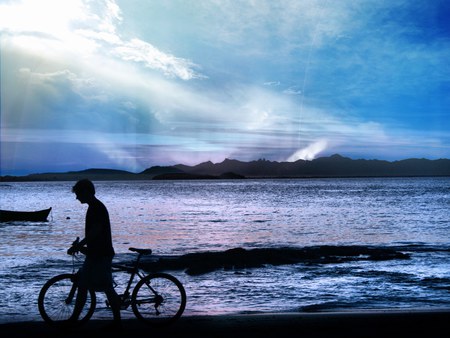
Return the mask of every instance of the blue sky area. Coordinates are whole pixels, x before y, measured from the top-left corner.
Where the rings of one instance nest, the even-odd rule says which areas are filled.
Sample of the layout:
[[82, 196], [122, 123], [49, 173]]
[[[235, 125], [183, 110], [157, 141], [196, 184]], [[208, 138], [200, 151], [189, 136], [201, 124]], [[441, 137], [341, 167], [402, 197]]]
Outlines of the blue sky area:
[[337, 153], [353, 158], [399, 160], [412, 157], [433, 159], [450, 157], [450, 2], [434, 0], [316, 0], [228, 0], [180, 1], [116, 0], [86, 1], [78, 0], [0, 1], [1, 65], [1, 174], [25, 174], [39, 172], [77, 170], [89, 168], [115, 168], [138, 172], [153, 165], [196, 164], [206, 161], [220, 162], [227, 158], [247, 161], [262, 158], [275, 161], [308, 160]]

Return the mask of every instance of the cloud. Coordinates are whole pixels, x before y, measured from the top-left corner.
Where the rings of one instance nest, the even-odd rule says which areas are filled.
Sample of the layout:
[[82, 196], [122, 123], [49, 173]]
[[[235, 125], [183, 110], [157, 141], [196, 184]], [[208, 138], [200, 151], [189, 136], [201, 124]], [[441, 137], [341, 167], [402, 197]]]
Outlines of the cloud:
[[267, 81], [269, 82], [264, 82], [264, 85], [267, 86], [278, 86], [282, 83], [279, 81]]
[[327, 140], [323, 139], [320, 139], [304, 148], [298, 150], [287, 159], [288, 162], [294, 162], [298, 160], [313, 160], [320, 153], [326, 149], [328, 144]]
[[290, 95], [300, 95], [302, 94], [302, 90], [300, 89], [296, 86], [291, 86], [293, 87], [290, 87], [284, 90], [283, 93]]
[[9, 40], [27, 50], [54, 58], [63, 56], [70, 57], [75, 64], [77, 59], [84, 61], [94, 62], [101, 64], [102, 60], [112, 55], [125, 62], [140, 63], [147, 67], [161, 72], [167, 76], [187, 80], [204, 77], [195, 70], [199, 67], [190, 60], [173, 56], [158, 49], [150, 43], [137, 38], [125, 39], [118, 32], [117, 25], [123, 20], [120, 9], [114, 0], [105, 0], [95, 3], [90, 1], [76, 0], [65, 1], [51, 0], [45, 0], [37, 2], [32, 0], [25, 0], [19, 3], [0, 4], [0, 31], [7, 33]]
[[177, 77], [183, 80], [188, 80], [198, 78], [206, 78], [193, 70], [199, 67], [190, 61], [167, 54], [160, 51], [152, 45], [144, 41], [135, 38], [129, 41], [120, 43], [114, 48], [113, 53], [125, 61], [133, 61], [138, 63], [142, 63], [145, 67], [162, 71], [166, 75], [170, 77]]

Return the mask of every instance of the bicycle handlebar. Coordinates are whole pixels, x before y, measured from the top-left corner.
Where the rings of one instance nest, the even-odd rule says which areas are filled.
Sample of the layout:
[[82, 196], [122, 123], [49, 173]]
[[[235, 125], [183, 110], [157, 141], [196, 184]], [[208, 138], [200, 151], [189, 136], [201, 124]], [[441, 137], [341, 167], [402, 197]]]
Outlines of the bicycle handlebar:
[[[79, 244], [80, 240], [81, 239], [77, 236], [75, 241], [73, 241], [71, 247], [67, 250], [67, 254], [71, 255], [73, 256], [79, 252], [82, 252], [83, 254], [83, 248], [79, 248], [77, 247]], [[140, 255], [148, 255], [152, 254], [152, 250], [150, 249], [144, 249], [140, 248], [130, 247], [129, 249], [130, 251], [138, 253]]]
[[82, 252], [83, 254], [82, 248], [80, 248], [78, 247], [80, 240], [81, 239], [77, 236], [76, 240], [72, 242], [72, 243], [71, 247], [67, 250], [67, 254], [74, 256], [79, 252]]

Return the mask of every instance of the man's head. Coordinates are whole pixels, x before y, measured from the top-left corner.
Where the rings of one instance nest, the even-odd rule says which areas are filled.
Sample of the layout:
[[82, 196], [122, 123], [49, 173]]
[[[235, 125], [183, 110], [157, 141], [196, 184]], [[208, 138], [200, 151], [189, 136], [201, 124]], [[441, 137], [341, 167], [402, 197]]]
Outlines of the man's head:
[[94, 185], [90, 180], [86, 179], [82, 179], [77, 182], [72, 188], [72, 192], [76, 194], [76, 198], [82, 203], [86, 203], [92, 199], [94, 197], [95, 193], [95, 189]]

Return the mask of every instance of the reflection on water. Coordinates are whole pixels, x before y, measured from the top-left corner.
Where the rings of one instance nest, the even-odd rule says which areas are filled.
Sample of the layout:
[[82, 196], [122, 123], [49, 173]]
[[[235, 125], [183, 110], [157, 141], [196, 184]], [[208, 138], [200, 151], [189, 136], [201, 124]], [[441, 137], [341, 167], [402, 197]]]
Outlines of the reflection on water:
[[[359, 244], [384, 246], [415, 243], [431, 246], [448, 248], [450, 244], [450, 221], [448, 215], [450, 200], [450, 178], [414, 178], [374, 179], [355, 179], [184, 181], [96, 182], [97, 196], [108, 206], [112, 223], [115, 248], [119, 256], [128, 255], [128, 246], [152, 248], [155, 254], [182, 254], [201, 251], [216, 251], [239, 247], [251, 248], [291, 246], [299, 247], [323, 244], [342, 245]], [[315, 306], [319, 303], [340, 306], [376, 306], [439, 303], [448, 284], [449, 251], [414, 254], [409, 263], [401, 262], [311, 266], [300, 265], [236, 271], [217, 271], [201, 276], [190, 276], [176, 272], [186, 285], [189, 299], [187, 313], [202, 313], [252, 311], [297, 310], [305, 306]], [[15, 304], [35, 316], [35, 296], [46, 278], [71, 269], [66, 250], [75, 238], [83, 235], [86, 206], [80, 204], [71, 192], [72, 182], [26, 182], [0, 185], [0, 209], [34, 210], [52, 207], [50, 222], [33, 224], [24, 222], [0, 224], [0, 285], [9, 285], [11, 292], [0, 291], [0, 318], [9, 313], [22, 313]], [[392, 272], [405, 273], [394, 278]], [[26, 295], [33, 296], [33, 301], [26, 300]], [[436, 283], [443, 289], [432, 288]]]
[[[247, 247], [270, 246], [301, 246], [319, 244], [389, 244], [401, 242], [447, 243], [449, 238], [448, 234], [449, 178], [423, 178], [419, 179], [273, 180], [197, 181], [96, 182], [98, 196], [107, 206], [110, 212], [115, 240], [119, 252], [126, 252], [128, 245], [150, 247], [162, 253], [185, 252], [196, 250], [219, 250], [240, 246]], [[50, 224], [34, 225], [16, 226], [14, 232], [4, 231], [5, 243], [18, 245], [14, 247], [15, 254], [30, 253], [26, 247], [21, 248], [22, 238], [31, 235], [39, 247], [46, 246], [46, 236], [51, 236], [52, 250], [63, 250], [73, 238], [82, 233], [86, 207], [77, 201], [71, 191], [72, 182], [34, 182], [30, 183], [13, 183], [0, 187], [2, 195], [1, 207], [5, 209], [29, 210], [53, 207]]]

